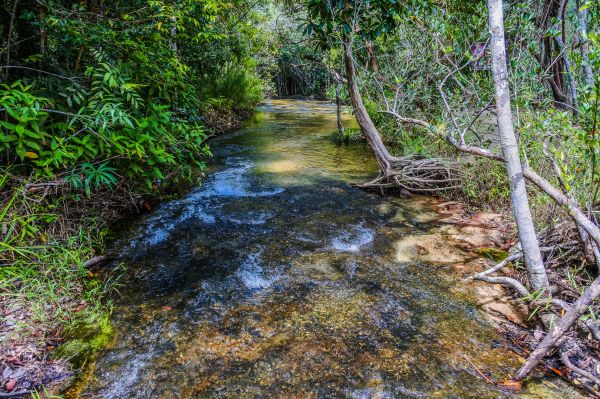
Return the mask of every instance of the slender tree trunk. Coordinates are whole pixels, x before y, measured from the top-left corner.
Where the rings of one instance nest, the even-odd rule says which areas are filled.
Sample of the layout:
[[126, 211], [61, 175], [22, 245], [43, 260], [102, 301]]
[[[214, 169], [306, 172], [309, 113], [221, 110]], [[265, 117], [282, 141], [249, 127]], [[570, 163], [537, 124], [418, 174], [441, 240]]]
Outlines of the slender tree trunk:
[[567, 91], [565, 86], [564, 73], [564, 65], [562, 57], [558, 56], [558, 51], [556, 48], [556, 43], [552, 36], [547, 34], [548, 29], [553, 26], [554, 21], [561, 19], [562, 12], [564, 4], [564, 0], [545, 0], [542, 8], [536, 21], [537, 28], [539, 29], [540, 38], [540, 50], [539, 59], [540, 65], [544, 71], [548, 71], [551, 74], [546, 80], [552, 91], [555, 103], [560, 106], [564, 106], [568, 101]]
[[488, 0], [489, 16], [489, 27], [491, 32], [492, 72], [494, 80], [496, 106], [498, 126], [505, 163], [509, 179], [512, 207], [517, 226], [531, 285], [535, 291], [544, 290], [548, 287], [548, 281], [541, 255], [530, 210], [519, 152], [519, 149], [512, 122], [512, 116], [505, 49], [504, 26], [502, 0]]
[[366, 110], [355, 79], [356, 75], [351, 45], [348, 39], [343, 41], [344, 53], [344, 59], [348, 89], [350, 98], [357, 121], [361, 129], [373, 151], [384, 175], [391, 173], [391, 162], [393, 158], [385, 146], [377, 129]]
[[[8, 31], [7, 43], [6, 52], [6, 65], [10, 65], [10, 61], [11, 47], [12, 37], [14, 29], [14, 25], [16, 14], [18, 4], [18, 0], [14, 0], [12, 11], [9, 24]], [[5, 80], [8, 80], [10, 68], [6, 68], [5, 71], [5, 77], [4, 75]]]
[[171, 40], [169, 44], [170, 49], [177, 55], [178, 51], [176, 40], [177, 30], [177, 21], [175, 16], [172, 16], [170, 19], [172, 26], [170, 29], [170, 32]]
[[[39, 37], [39, 51], [42, 56], [38, 64], [38, 68], [42, 71], [44, 64], [44, 59], [46, 52], [47, 31], [46, 28], [46, 13], [47, 11], [44, 4], [40, 4], [38, 9]], [[41, 76], [41, 72], [38, 72], [38, 76]]]
[[556, 29], [560, 29], [561, 34], [553, 37], [559, 51], [560, 57], [562, 58], [564, 67], [564, 74], [566, 78], [567, 84], [566, 90], [568, 90], [570, 103], [574, 116], [576, 116], [578, 112], [578, 105], [576, 89], [576, 82], [571, 70], [571, 64], [566, 43], [566, 25], [565, 14], [568, 0], [561, 0], [559, 7], [559, 11]]
[[577, 3], [577, 14], [578, 24], [577, 28], [579, 39], [579, 43], [582, 60], [581, 65], [582, 70], [584, 78], [585, 84], [591, 87], [594, 83], [594, 74], [589, 61], [589, 42], [587, 32], [587, 9], [580, 10], [580, 0]]
[[336, 103], [337, 125], [339, 134], [343, 137], [344, 131], [344, 127], [342, 121], [342, 107], [340, 95], [340, 91], [339, 86], [337, 82], [335, 82], [335, 89]]
[[564, 61], [565, 74], [567, 81], [568, 88], [570, 96], [570, 100], [574, 115], [578, 114], [578, 105], [576, 87], [576, 83], [574, 78], [571, 72], [571, 65], [567, 50], [563, 41], [561, 37], [557, 36], [556, 35], [555, 40], [560, 51], [562, 55], [563, 63]]
[[370, 65], [373, 72], [377, 73], [379, 72], [379, 68], [377, 58], [373, 50], [372, 44], [369, 40], [365, 40], [365, 44], [367, 51]]

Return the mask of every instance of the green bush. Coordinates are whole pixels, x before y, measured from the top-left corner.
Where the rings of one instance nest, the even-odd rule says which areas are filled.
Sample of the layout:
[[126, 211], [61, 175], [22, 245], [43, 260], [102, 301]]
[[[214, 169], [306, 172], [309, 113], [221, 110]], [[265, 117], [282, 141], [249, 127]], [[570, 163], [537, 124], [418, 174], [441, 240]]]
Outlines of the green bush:
[[244, 67], [229, 65], [208, 92], [208, 97], [216, 98], [223, 102], [230, 100], [234, 108], [242, 110], [250, 109], [264, 99], [264, 86], [262, 80], [250, 72]]
[[25, 86], [19, 81], [9, 85], [0, 85], [0, 106], [5, 114], [7, 120], [0, 120], [0, 147], [4, 152], [4, 163], [21, 162], [23, 168], [35, 169], [35, 174], [52, 176], [64, 170], [68, 170], [69, 180], [77, 187], [85, 187], [89, 193], [90, 184], [111, 186], [117, 182], [117, 176], [143, 181], [150, 187], [155, 180], [164, 178], [164, 173], [181, 165], [192, 164], [202, 168], [201, 156], [211, 155], [204, 141], [205, 135], [201, 125], [178, 118], [164, 106], [149, 104], [143, 114], [136, 110], [144, 105], [141, 99], [125, 81], [121, 82], [106, 74], [96, 78], [103, 80], [93, 90], [89, 97], [80, 99], [82, 105], [77, 114], [51, 109], [52, 100], [31, 94], [31, 86]]

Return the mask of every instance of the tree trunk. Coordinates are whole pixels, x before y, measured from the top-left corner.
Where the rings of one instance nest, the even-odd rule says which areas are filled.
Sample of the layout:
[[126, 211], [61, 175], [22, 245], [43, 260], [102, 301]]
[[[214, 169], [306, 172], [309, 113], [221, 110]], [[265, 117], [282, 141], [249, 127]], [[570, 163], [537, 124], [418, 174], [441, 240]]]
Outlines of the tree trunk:
[[564, 64], [565, 72], [564, 72], [567, 79], [568, 89], [570, 97], [569, 97], [572, 108], [573, 114], [577, 116], [578, 110], [578, 104], [576, 90], [576, 83], [574, 78], [571, 72], [571, 65], [567, 50], [563, 41], [561, 37], [557, 36], [556, 35], [555, 40], [559, 49], [561, 53]]
[[335, 87], [336, 105], [337, 125], [338, 129], [338, 133], [343, 137], [344, 131], [344, 127], [342, 121], [342, 107], [340, 95], [340, 91], [339, 86], [337, 82], [335, 82]]
[[564, 4], [564, 0], [545, 0], [544, 4], [536, 21], [536, 23], [541, 39], [539, 61], [543, 70], [551, 74], [546, 79], [552, 91], [555, 103], [562, 106], [567, 103], [568, 99], [564, 76], [564, 63], [562, 57], [559, 56], [559, 52], [556, 47], [556, 43], [552, 36], [545, 33], [553, 26], [554, 21], [561, 18]]
[[587, 9], [580, 10], [580, 3], [578, 0], [577, 5], [577, 14], [578, 24], [577, 28], [579, 39], [579, 43], [582, 60], [581, 65], [582, 70], [584, 78], [585, 84], [592, 87], [594, 83], [594, 75], [589, 60], [589, 42], [587, 32]]
[[369, 40], [365, 40], [365, 45], [368, 55], [368, 61], [370, 65], [373, 72], [377, 73], [379, 72], [379, 68], [377, 58], [373, 50], [373, 49], [372, 45]]
[[344, 53], [344, 59], [348, 89], [350, 98], [357, 121], [361, 129], [373, 151], [384, 175], [390, 174], [392, 166], [391, 162], [393, 158], [385, 146], [377, 129], [366, 110], [355, 79], [356, 75], [351, 45], [348, 39], [343, 41]]
[[[14, 25], [17, 11], [18, 0], [14, 0], [13, 6], [10, 18], [8, 29], [7, 43], [6, 50], [6, 66], [10, 65], [10, 59], [11, 49], [12, 37], [14, 29]], [[5, 74], [4, 79], [8, 82], [9, 74], [9, 68], [5, 68]]]
[[513, 212], [517, 225], [520, 239], [528, 272], [530, 284], [535, 291], [545, 290], [549, 285], [536, 235], [530, 210], [519, 152], [519, 149], [512, 122], [512, 116], [505, 49], [504, 26], [502, 0], [488, 0], [489, 16], [489, 26], [491, 34], [491, 41], [492, 63], [491, 68], [494, 81], [498, 128], [500, 136], [502, 149], [509, 180]]

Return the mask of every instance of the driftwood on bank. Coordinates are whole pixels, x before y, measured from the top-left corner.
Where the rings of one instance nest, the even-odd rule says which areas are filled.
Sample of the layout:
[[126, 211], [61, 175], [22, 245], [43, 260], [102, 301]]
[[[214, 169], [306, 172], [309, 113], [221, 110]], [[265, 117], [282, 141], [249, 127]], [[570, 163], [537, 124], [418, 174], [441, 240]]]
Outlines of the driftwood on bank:
[[600, 277], [597, 277], [592, 283], [574, 303], [569, 308], [561, 318], [555, 323], [546, 336], [529, 357], [525, 364], [519, 370], [516, 375], [516, 379], [524, 379], [533, 369], [559, 341], [571, 327], [588, 309], [592, 303], [600, 294]]

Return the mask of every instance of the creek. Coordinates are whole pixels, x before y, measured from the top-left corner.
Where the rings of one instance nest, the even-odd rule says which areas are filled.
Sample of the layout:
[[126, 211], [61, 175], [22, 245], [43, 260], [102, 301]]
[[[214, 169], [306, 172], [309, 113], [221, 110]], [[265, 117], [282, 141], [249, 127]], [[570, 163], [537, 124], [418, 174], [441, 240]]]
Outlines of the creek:
[[351, 183], [367, 181], [378, 169], [368, 148], [364, 144], [336, 145], [336, 107], [328, 103], [274, 100], [259, 107], [243, 129], [217, 138], [211, 144], [215, 155], [203, 184], [177, 200], [162, 204], [153, 213], [131, 225], [114, 247], [127, 266], [115, 302], [113, 342], [98, 354], [88, 377], [79, 383], [78, 398], [379, 398], [565, 398], [577, 395], [560, 381], [549, 378], [530, 381], [519, 393], [499, 389], [483, 379], [504, 381], [518, 368], [518, 359], [478, 305], [472, 288], [459, 281], [458, 271], [482, 266], [482, 257], [459, 247], [451, 237], [465, 233], [447, 225], [435, 208], [436, 200], [418, 197], [410, 198], [386, 197], [352, 188]]

